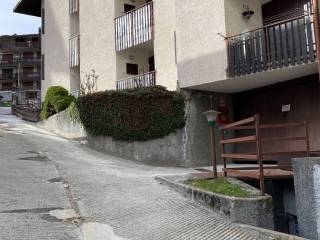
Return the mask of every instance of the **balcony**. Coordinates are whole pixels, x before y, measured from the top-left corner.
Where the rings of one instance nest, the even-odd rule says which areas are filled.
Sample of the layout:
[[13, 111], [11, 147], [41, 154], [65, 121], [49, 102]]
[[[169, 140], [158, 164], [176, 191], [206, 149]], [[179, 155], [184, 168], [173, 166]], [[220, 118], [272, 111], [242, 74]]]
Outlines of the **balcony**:
[[154, 32], [153, 1], [126, 13], [120, 16], [115, 19], [115, 31], [116, 51], [121, 51], [128, 48], [133, 47], [151, 40], [153, 39]]
[[155, 86], [156, 84], [156, 72], [154, 71], [150, 72], [137, 75], [124, 79], [120, 80], [116, 82], [116, 89], [119, 90], [131, 89], [144, 87], [148, 87]]
[[24, 58], [26, 59], [22, 59], [21, 62], [22, 64], [29, 65], [27, 64], [34, 65], [40, 65], [41, 63], [41, 59], [39, 58]]
[[228, 77], [233, 78], [255, 73], [264, 72], [278, 69], [289, 68], [287, 67], [311, 63], [316, 61], [316, 45], [313, 20], [309, 15], [304, 15], [298, 17], [265, 26], [259, 29], [227, 38], [228, 58]]
[[0, 81], [5, 81], [18, 80], [18, 75], [16, 74], [12, 74], [8, 73], [10, 74], [0, 74]]
[[40, 43], [38, 42], [17, 42], [13, 44], [6, 44], [8, 43], [2, 44], [0, 44], [0, 49], [15, 49], [19, 48], [26, 49], [24, 48], [31, 49], [29, 48], [35, 49], [36, 47], [36, 49], [40, 48]]
[[69, 64], [71, 68], [80, 66], [80, 39], [79, 35], [77, 35], [69, 40]]
[[40, 80], [40, 74], [38, 73], [23, 73], [21, 77], [23, 79], [21, 80], [28, 81], [35, 81]]

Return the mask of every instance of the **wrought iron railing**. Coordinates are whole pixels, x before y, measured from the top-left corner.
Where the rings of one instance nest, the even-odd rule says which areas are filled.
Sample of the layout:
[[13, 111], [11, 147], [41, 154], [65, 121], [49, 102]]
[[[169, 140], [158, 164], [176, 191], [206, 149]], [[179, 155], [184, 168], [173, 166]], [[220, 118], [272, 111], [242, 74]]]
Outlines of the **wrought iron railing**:
[[40, 80], [40, 74], [38, 73], [23, 73], [21, 77], [22, 80]]
[[71, 68], [74, 67], [76, 67], [80, 65], [80, 39], [79, 35], [77, 35], [69, 40], [69, 63]]
[[228, 58], [228, 77], [234, 77], [254, 73], [292, 66], [303, 63], [314, 62], [316, 61], [316, 44], [313, 19], [307, 15], [301, 16], [265, 26], [259, 29], [227, 38]]
[[116, 51], [120, 51], [143, 43], [153, 39], [154, 23], [153, 18], [153, 2], [150, 2], [142, 6], [124, 14], [120, 16], [115, 19]]
[[40, 48], [40, 43], [38, 42], [34, 42], [28, 41], [30, 42], [17, 42], [14, 44], [9, 44], [3, 43], [5, 44], [0, 44], [0, 49], [7, 49], [24, 48]]
[[0, 74], [0, 80], [18, 80], [18, 74]]
[[150, 72], [141, 74], [131, 77], [121, 80], [117, 81], [116, 84], [116, 89], [119, 90], [130, 89], [142, 87], [148, 87], [155, 86], [156, 84], [156, 72], [154, 71], [152, 72]]
[[71, 15], [78, 12], [79, 10], [79, 0], [69, 0], [69, 14]]

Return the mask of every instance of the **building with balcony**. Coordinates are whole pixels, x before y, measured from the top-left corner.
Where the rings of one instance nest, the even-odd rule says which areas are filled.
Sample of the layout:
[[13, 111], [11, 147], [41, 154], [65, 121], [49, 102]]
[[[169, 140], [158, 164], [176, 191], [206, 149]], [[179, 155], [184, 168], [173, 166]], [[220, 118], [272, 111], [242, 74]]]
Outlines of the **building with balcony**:
[[[319, 35], [315, 0], [240, 0], [215, 0], [190, 1], [174, 0], [137, 0], [133, 1], [119, 0], [92, 1], [70, 0], [42, 1], [21, 0], [15, 8], [16, 12], [42, 17], [42, 44], [43, 66], [42, 97], [48, 87], [54, 85], [61, 85], [72, 91], [78, 91], [84, 74], [94, 70], [99, 77], [97, 84], [98, 90], [131, 88], [156, 85], [162, 85], [171, 90], [185, 91], [189, 104], [187, 117], [191, 120], [187, 130], [200, 141], [191, 143], [200, 146], [204, 142], [209, 144], [208, 133], [201, 114], [212, 106], [221, 112], [220, 124], [225, 124], [260, 112], [262, 122], [284, 122], [309, 120], [310, 124], [311, 151], [316, 152], [320, 150], [319, 113], [319, 85], [318, 68]], [[209, 159], [200, 157], [199, 164], [207, 163]]]
[[8, 91], [20, 89], [21, 90], [36, 90], [40, 89], [40, 72], [41, 68], [40, 45], [39, 35], [36, 34], [32, 35], [22, 35], [4, 36], [0, 36], [0, 91]]
[[[102, 1], [66, 0], [21, 0], [15, 9], [16, 12], [42, 17], [42, 53], [44, 62], [42, 88], [43, 97], [48, 86], [61, 85], [72, 91], [79, 90], [82, 74], [87, 73], [94, 69], [98, 76], [98, 90], [113, 89], [122, 89], [158, 85], [164, 86], [171, 90], [180, 90], [186, 95], [187, 107], [187, 124], [183, 132], [182, 160], [183, 166], [195, 166], [208, 165], [210, 161], [210, 137], [207, 124], [202, 113], [212, 108], [221, 112], [218, 122], [219, 126], [259, 114], [263, 124], [274, 123], [288, 124], [292, 122], [308, 122], [310, 151], [311, 156], [318, 156], [320, 151], [320, 107], [319, 56], [320, 52], [319, 35], [319, 12], [317, 0], [160, 0], [106, 0]], [[270, 140], [261, 147], [275, 151], [284, 145], [272, 141], [277, 138], [288, 141], [279, 130], [265, 133]], [[238, 147], [229, 147], [244, 152], [251, 152], [250, 148], [245, 143]], [[291, 134], [291, 139], [300, 134], [296, 129], [288, 129], [286, 133]], [[290, 202], [292, 192], [288, 191], [287, 195], [282, 196], [284, 202]], [[286, 147], [296, 150], [301, 145], [286, 143]], [[249, 161], [241, 158], [228, 160], [238, 162]], [[237, 137], [242, 136], [226, 131], [230, 136]], [[290, 213], [295, 214], [293, 209], [281, 209]], [[288, 159], [283, 151], [280, 159]], [[218, 156], [222, 149], [217, 146]]]

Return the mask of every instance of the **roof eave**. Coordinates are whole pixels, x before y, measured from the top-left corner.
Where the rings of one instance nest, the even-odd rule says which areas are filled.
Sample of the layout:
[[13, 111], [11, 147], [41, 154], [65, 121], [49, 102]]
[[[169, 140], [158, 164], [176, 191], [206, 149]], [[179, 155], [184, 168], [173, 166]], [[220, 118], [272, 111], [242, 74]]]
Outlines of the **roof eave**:
[[19, 0], [14, 9], [13, 12], [23, 14], [37, 17], [41, 17], [41, 0]]

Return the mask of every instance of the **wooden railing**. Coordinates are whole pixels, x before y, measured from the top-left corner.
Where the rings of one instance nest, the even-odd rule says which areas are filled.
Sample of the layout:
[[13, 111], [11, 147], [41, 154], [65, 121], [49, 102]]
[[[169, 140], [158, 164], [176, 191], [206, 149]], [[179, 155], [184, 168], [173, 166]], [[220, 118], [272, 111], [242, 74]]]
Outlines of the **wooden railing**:
[[156, 72], [154, 71], [152, 72], [150, 72], [141, 74], [131, 77], [121, 80], [117, 81], [116, 84], [116, 89], [119, 90], [130, 89], [142, 87], [148, 87], [155, 86], [156, 84]]
[[153, 39], [154, 24], [153, 15], [153, 1], [142, 6], [124, 14], [120, 16], [115, 19], [115, 23], [116, 51], [120, 51], [143, 43]]
[[74, 67], [76, 67], [80, 65], [80, 39], [79, 35], [77, 35], [69, 40], [69, 64], [71, 68]]
[[304, 15], [301, 16], [265, 26], [262, 28], [245, 33], [233, 36], [227, 38], [228, 58], [228, 77], [234, 77], [254, 73], [292, 66], [299, 64], [311, 62], [315, 62], [316, 58], [316, 43], [314, 29], [314, 25], [312, 17]]
[[[221, 156], [223, 160], [224, 166], [223, 170], [226, 177], [230, 174], [234, 173], [237, 175], [241, 170], [245, 177], [259, 179], [260, 183], [260, 189], [263, 196], [265, 193], [265, 169], [289, 169], [291, 166], [280, 166], [276, 156], [284, 156], [295, 157], [303, 155], [305, 157], [310, 157], [310, 145], [309, 140], [308, 125], [306, 122], [281, 124], [261, 124], [259, 115], [255, 115], [254, 117], [242, 120], [225, 126], [221, 128], [221, 139], [220, 143], [222, 148], [222, 154]], [[262, 136], [262, 131], [267, 129], [269, 133], [272, 129], [280, 132], [281, 128], [287, 130], [291, 128], [296, 130], [301, 127], [303, 134], [302, 136], [289, 137], [287, 136], [267, 137]], [[258, 167], [232, 168], [227, 168], [227, 159], [253, 161], [258, 163]], [[247, 153], [241, 152], [242, 153], [233, 152], [234, 150], [227, 152], [227, 145], [234, 144], [244, 145], [242, 144], [254, 144], [255, 150]], [[266, 151], [263, 143], [272, 144], [287, 143], [283, 145], [282, 150]], [[236, 137], [226, 139], [226, 132], [235, 131], [240, 131], [242, 130], [246, 131], [246, 136]], [[298, 142], [301, 149], [288, 150], [289, 142], [294, 143]], [[263, 163], [267, 161], [277, 161], [279, 166], [266, 166]], [[257, 170], [257, 174], [252, 173], [253, 170]], [[255, 133], [247, 133], [252, 131]], [[301, 144], [302, 141], [305, 144]]]

